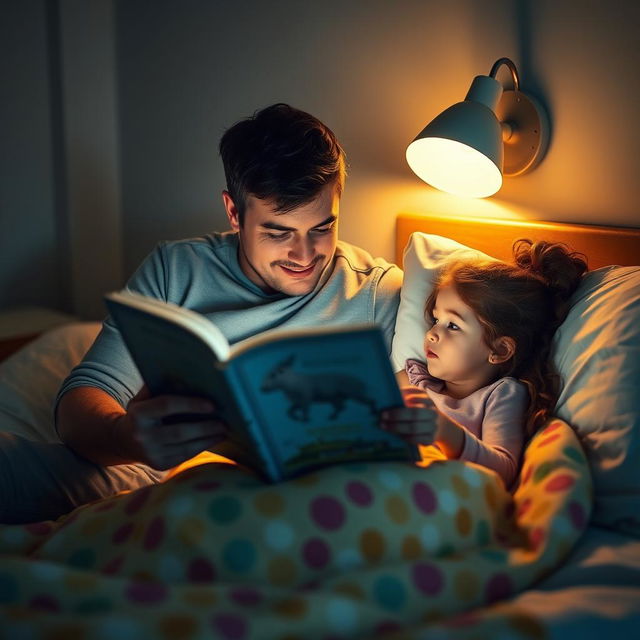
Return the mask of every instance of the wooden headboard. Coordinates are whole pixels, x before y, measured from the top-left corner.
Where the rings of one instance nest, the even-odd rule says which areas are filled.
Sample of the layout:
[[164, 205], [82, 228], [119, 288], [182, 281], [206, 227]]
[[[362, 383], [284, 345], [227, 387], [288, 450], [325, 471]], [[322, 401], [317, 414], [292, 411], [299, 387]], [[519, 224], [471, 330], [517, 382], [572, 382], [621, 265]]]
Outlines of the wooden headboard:
[[402, 213], [397, 217], [396, 230], [396, 263], [402, 265], [403, 251], [412, 232], [417, 231], [448, 237], [499, 259], [510, 261], [513, 241], [519, 238], [528, 238], [532, 240], [546, 240], [565, 243], [573, 250], [587, 255], [590, 270], [613, 264], [622, 265], [640, 265], [640, 228], [598, 226], [566, 223], [522, 221], [495, 219], [467, 218], [409, 214]]

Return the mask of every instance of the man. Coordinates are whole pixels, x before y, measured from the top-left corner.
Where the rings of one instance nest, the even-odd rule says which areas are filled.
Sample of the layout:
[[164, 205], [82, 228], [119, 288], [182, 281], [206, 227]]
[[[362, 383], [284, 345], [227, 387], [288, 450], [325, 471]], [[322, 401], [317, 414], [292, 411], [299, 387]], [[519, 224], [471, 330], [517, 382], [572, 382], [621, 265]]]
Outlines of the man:
[[[232, 232], [161, 244], [147, 258], [126, 285], [128, 289], [194, 309], [215, 321], [231, 343], [273, 328], [369, 322], [380, 324], [390, 349], [403, 274], [397, 267], [337, 239], [339, 204], [345, 180], [345, 155], [333, 133], [313, 116], [284, 104], [275, 104], [234, 125], [223, 136], [219, 145], [227, 182], [222, 198]], [[149, 396], [114, 324], [108, 319], [91, 349], [61, 386], [56, 410], [58, 434], [79, 460], [111, 475], [126, 469], [128, 478], [105, 488], [103, 482], [72, 498], [72, 507], [123, 488], [123, 483], [133, 488], [162, 479], [163, 472], [224, 440], [227, 426], [211, 418], [214, 408], [208, 400], [175, 396]], [[199, 416], [189, 421], [175, 419], [180, 413]]]

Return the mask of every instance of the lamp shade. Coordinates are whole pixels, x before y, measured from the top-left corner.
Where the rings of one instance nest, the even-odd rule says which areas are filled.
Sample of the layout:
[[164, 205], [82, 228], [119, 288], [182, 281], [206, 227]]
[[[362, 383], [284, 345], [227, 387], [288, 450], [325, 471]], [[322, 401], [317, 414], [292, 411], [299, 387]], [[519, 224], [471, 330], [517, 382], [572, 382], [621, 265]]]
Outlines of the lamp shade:
[[406, 156], [409, 166], [424, 181], [441, 190], [457, 195], [471, 197], [487, 197], [497, 192], [502, 184], [503, 149], [502, 128], [494, 110], [502, 93], [502, 86], [489, 76], [478, 76], [474, 80], [465, 100], [448, 108], [428, 124], [416, 137], [407, 149]]

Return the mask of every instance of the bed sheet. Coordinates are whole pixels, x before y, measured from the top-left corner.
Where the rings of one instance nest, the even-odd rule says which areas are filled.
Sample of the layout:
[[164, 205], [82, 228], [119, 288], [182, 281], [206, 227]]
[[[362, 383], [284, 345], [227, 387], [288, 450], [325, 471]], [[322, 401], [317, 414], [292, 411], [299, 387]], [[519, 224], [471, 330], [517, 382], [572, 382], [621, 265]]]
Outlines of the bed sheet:
[[582, 640], [609, 638], [629, 638], [640, 637], [640, 540], [602, 528], [592, 526], [587, 529], [563, 566], [539, 584], [515, 598], [512, 603], [544, 633], [540, 637], [561, 639], [576, 637]]
[[[626, 639], [640, 638], [640, 539], [595, 526], [589, 526], [565, 561], [548, 576], [513, 598], [487, 607], [474, 610], [448, 620], [444, 624], [428, 625], [413, 629], [409, 637], [413, 638], [459, 640], [486, 638], [505, 640], [565, 640], [573, 637], [581, 640]], [[386, 640], [399, 640], [408, 636], [390, 635]]]

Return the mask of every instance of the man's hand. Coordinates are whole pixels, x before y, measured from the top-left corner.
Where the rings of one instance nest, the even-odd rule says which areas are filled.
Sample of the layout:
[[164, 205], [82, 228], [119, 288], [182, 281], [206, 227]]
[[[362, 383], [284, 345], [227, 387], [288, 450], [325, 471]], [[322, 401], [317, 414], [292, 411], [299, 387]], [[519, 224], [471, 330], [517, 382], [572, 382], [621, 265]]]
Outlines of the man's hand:
[[417, 387], [411, 386], [401, 387], [405, 406], [389, 409], [382, 412], [380, 418], [380, 425], [382, 429], [392, 432], [413, 444], [431, 445], [437, 438], [439, 415], [432, 401], [425, 391]]
[[156, 469], [163, 470], [171, 468], [226, 439], [228, 434], [227, 425], [212, 415], [216, 408], [209, 400], [184, 396], [166, 395], [151, 397], [146, 386], [130, 401], [126, 412], [117, 419], [115, 427], [120, 433], [127, 432], [138, 448], [136, 458]]
[[459, 458], [463, 450], [465, 438], [465, 428], [453, 420], [440, 413], [427, 393], [418, 387], [404, 385], [401, 389], [405, 403], [404, 407], [394, 408], [381, 412], [380, 427], [394, 433], [412, 443], [424, 445], [437, 444], [446, 457], [452, 459]]
[[105, 466], [143, 462], [157, 469], [168, 469], [184, 461], [226, 439], [227, 427], [212, 415], [216, 408], [206, 399], [177, 396], [158, 396], [152, 399], [145, 387], [131, 400], [126, 411], [109, 393], [94, 387], [77, 387], [68, 391], [62, 398], [57, 409], [57, 428], [63, 442], [83, 457], [99, 465]]

